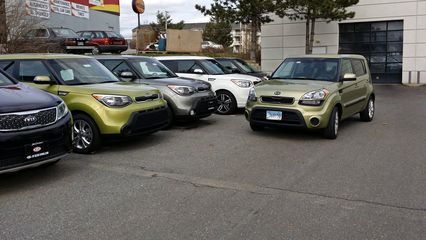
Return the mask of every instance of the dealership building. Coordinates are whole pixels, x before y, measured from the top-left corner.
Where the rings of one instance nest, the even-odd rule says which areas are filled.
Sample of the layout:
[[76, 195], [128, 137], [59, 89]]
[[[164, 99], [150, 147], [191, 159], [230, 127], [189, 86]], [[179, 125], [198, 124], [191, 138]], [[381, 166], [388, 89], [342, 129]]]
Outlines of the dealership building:
[[[328, 23], [321, 21], [317, 23], [313, 52], [317, 54], [347, 54], [351, 53], [364, 55], [368, 59], [374, 83], [411, 84], [426, 83], [426, 0], [360, 0], [358, 4], [348, 9], [355, 12], [355, 17], [341, 22], [332, 22]], [[262, 67], [265, 72], [272, 72], [287, 57], [305, 54], [305, 21], [294, 21], [273, 16], [274, 21], [262, 27]]]
[[120, 7], [119, 0], [21, 0], [24, 4], [27, 14], [39, 18], [43, 19], [42, 24], [46, 26], [71, 28], [76, 31], [85, 30], [110, 30], [118, 32], [120, 31], [120, 21], [119, 23]]

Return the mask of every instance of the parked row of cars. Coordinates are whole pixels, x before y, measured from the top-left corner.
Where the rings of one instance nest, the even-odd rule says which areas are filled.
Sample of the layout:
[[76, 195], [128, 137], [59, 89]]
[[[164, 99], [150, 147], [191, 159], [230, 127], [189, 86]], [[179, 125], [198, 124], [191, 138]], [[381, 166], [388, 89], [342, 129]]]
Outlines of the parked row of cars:
[[21, 48], [22, 52], [39, 52], [62, 53], [91, 53], [95, 54], [108, 53], [116, 53], [118, 54], [127, 50], [128, 48], [128, 44], [124, 37], [118, 33], [111, 31], [84, 31], [76, 32], [71, 29], [67, 28], [44, 27], [31, 30], [19, 40], [19, 46], [25, 46], [25, 48]]
[[260, 77], [234, 73], [213, 58], [188, 56], [184, 57], [164, 57], [152, 58], [137, 56], [99, 56], [95, 58], [77, 55], [61, 55], [60, 54], [0, 55], [0, 97], [7, 100], [0, 102], [0, 173], [57, 161], [73, 148], [76, 153], [92, 153], [100, 147], [104, 138], [110, 136], [126, 137], [152, 133], [167, 127], [176, 119], [198, 119], [207, 117], [216, 112], [223, 114], [233, 113], [237, 108], [245, 108], [245, 116], [255, 132], [271, 126], [286, 126], [322, 129], [327, 138], [336, 139], [340, 121], [359, 112], [363, 121], [372, 121], [375, 109], [375, 98], [368, 67], [365, 58], [355, 55], [288, 58], [271, 76], [269, 81]]

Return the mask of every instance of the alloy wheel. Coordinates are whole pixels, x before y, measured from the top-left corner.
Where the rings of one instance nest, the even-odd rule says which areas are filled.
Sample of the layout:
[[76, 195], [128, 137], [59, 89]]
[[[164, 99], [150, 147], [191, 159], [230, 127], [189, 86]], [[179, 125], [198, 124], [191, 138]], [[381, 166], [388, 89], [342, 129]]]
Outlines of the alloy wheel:
[[74, 124], [73, 128], [75, 139], [75, 140], [74, 144], [77, 149], [81, 150], [86, 149], [90, 147], [93, 141], [93, 132], [91, 126], [86, 121], [82, 120], [76, 120]]
[[221, 113], [225, 113], [229, 112], [231, 108], [232, 100], [230, 96], [226, 94], [223, 93], [218, 96], [219, 106], [217, 109], [217, 111]]
[[374, 101], [371, 99], [370, 99], [368, 109], [368, 113], [371, 120], [374, 116], [374, 112], [375, 110]]
[[336, 110], [335, 121], [334, 125], [335, 124], [334, 128], [335, 134], [336, 135], [338, 134], [339, 126], [339, 114]]

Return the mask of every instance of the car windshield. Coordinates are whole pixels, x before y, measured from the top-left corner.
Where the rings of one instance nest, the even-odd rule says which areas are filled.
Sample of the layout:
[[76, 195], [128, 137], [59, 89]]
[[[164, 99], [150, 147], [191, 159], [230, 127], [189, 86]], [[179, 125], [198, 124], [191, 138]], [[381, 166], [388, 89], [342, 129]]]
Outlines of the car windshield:
[[6, 86], [15, 84], [14, 82], [0, 72], [0, 86]]
[[307, 80], [330, 81], [334, 82], [338, 81], [339, 59], [323, 58], [290, 58], [286, 59], [274, 73], [271, 79], [282, 79], [303, 80]]
[[95, 84], [115, 82], [119, 81], [110, 71], [95, 59], [63, 59], [59, 60], [50, 60], [48, 61], [50, 65], [53, 69], [56, 74], [61, 78], [65, 85], [78, 85]]
[[65, 28], [55, 28], [51, 30], [55, 33], [55, 35], [59, 37], [70, 38], [78, 38], [78, 35], [73, 30]]
[[256, 73], [257, 71], [251, 67], [248, 63], [242, 60], [238, 59], [234, 60], [233, 62], [247, 73]]
[[139, 59], [135, 60], [131, 60], [131, 63], [143, 77], [143, 78], [148, 79], [154, 79], [171, 78], [176, 77], [178, 76], [173, 73], [168, 68], [158, 61], [154, 59]]
[[113, 32], [105, 32], [108, 38], [123, 38], [120, 34]]
[[220, 63], [215, 60], [211, 59], [207, 59], [209, 60], [200, 60], [201, 65], [205, 68], [210, 75], [221, 75], [229, 73], [231, 73], [223, 67]]

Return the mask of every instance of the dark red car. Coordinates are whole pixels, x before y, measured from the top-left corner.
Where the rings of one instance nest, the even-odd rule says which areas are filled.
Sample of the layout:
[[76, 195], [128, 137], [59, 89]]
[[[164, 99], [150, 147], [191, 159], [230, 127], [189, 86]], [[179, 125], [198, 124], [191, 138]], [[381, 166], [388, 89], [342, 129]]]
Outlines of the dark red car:
[[79, 31], [78, 33], [82, 38], [89, 39], [89, 43], [94, 46], [92, 53], [96, 55], [96, 54], [107, 53], [105, 52], [112, 53], [116, 53], [120, 54], [128, 49], [128, 44], [124, 37], [116, 32], [110, 31]]

